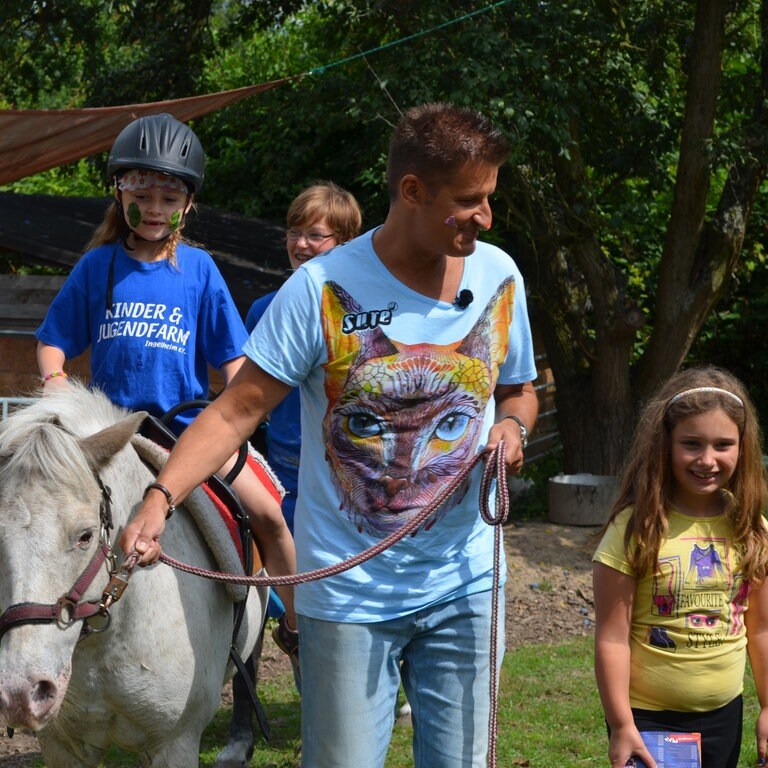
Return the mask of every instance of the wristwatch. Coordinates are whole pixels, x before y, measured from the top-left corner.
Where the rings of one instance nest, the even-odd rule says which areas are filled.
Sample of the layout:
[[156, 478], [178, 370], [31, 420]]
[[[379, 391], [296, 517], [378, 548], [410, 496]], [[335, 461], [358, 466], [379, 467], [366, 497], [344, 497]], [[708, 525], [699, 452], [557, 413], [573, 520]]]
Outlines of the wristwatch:
[[519, 417], [515, 415], [510, 415], [504, 418], [514, 420], [520, 429], [520, 433], [521, 447], [524, 451], [527, 447], [528, 443], [528, 429]]

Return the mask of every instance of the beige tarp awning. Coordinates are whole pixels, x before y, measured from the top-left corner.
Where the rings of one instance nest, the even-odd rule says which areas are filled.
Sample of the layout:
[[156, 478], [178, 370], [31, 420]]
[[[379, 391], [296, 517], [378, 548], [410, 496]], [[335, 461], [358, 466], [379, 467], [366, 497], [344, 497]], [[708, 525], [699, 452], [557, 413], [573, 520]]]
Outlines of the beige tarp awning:
[[60, 110], [0, 110], [0, 185], [52, 168], [79, 160], [84, 157], [109, 149], [121, 129], [135, 118], [145, 115], [167, 112], [184, 122], [217, 110], [264, 91], [293, 78], [282, 79], [222, 92], [173, 100], [113, 107]]

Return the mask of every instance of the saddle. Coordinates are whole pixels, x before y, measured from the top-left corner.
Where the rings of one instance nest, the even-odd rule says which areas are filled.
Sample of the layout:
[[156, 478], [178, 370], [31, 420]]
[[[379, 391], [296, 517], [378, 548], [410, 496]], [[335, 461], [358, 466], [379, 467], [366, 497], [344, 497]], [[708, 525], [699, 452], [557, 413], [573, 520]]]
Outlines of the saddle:
[[[185, 504], [209, 546], [220, 568], [223, 572], [251, 575], [259, 572], [263, 566], [263, 559], [252, 537], [247, 516], [230, 484], [219, 475], [215, 474], [187, 497]], [[132, 445], [142, 460], [155, 472], [160, 471], [176, 441], [176, 436], [158, 419], [150, 415], [141, 423], [137, 433], [132, 439]], [[279, 481], [264, 459], [250, 447], [244, 461], [277, 502], [281, 502], [284, 491]], [[235, 602], [243, 601], [247, 595], [247, 586], [227, 584], [227, 588]], [[206, 508], [205, 499], [210, 500], [219, 515], [210, 515]]]
[[[225, 572], [251, 575], [262, 570], [263, 560], [252, 537], [247, 516], [229, 483], [215, 474], [186, 497], [184, 503], [207, 542], [221, 570]], [[263, 736], [268, 742], [270, 735], [269, 722], [255, 689], [255, 680], [236, 648], [235, 642], [244, 613], [248, 587], [226, 583], [226, 587], [235, 604], [233, 635], [230, 657], [241, 677]], [[163, 466], [177, 437], [158, 419], [148, 414], [131, 441], [141, 459], [156, 472]], [[279, 504], [286, 493], [276, 476], [261, 455], [248, 446], [244, 460]], [[210, 500], [219, 514], [211, 515], [206, 513], [205, 497]], [[235, 466], [242, 464], [239, 458]]]

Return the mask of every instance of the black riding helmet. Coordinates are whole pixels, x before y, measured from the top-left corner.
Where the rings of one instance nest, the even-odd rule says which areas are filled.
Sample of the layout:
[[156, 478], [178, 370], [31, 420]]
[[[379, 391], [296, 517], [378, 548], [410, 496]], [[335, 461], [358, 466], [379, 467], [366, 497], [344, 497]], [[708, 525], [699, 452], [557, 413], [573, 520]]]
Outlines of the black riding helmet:
[[117, 137], [109, 154], [107, 171], [110, 178], [114, 178], [119, 172], [137, 168], [162, 172], [179, 178], [186, 182], [193, 193], [198, 193], [203, 184], [205, 164], [203, 147], [192, 129], [169, 114], [163, 113], [138, 118], [126, 126]]

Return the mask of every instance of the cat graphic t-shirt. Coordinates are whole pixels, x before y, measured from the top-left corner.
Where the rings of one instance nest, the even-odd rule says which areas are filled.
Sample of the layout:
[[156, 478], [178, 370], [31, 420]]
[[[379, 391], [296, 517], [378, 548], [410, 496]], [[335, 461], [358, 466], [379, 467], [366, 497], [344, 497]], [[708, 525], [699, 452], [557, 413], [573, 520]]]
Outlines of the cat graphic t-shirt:
[[[497, 384], [519, 384], [535, 379], [536, 373], [522, 279], [511, 258], [498, 248], [483, 243], [466, 259], [461, 289], [470, 291], [474, 299], [466, 308], [435, 300], [410, 290], [391, 275], [374, 252], [371, 232], [300, 268], [280, 290], [243, 349], [263, 369], [290, 386], [300, 386], [302, 442], [295, 531], [299, 571], [307, 571], [342, 562], [399, 529], [434, 500], [483, 446], [494, 420], [493, 391]], [[376, 557], [337, 576], [297, 587], [297, 610], [315, 618], [345, 621], [379, 621], [409, 613], [428, 605], [491, 588], [494, 533], [477, 512], [481, 466], [417, 531]]]
[[[738, 553], [732, 542], [731, 527], [726, 515], [702, 518], [687, 516], [672, 508], [668, 514], [668, 533], [659, 551], [657, 571], [636, 581], [630, 641], [630, 702], [633, 707], [653, 710], [710, 711], [729, 704], [742, 690], [746, 658], [746, 640], [744, 614], [748, 607], [749, 583], [743, 579]], [[628, 509], [622, 511], [607, 530], [592, 560], [634, 577], [624, 552], [624, 534], [630, 513]]]

